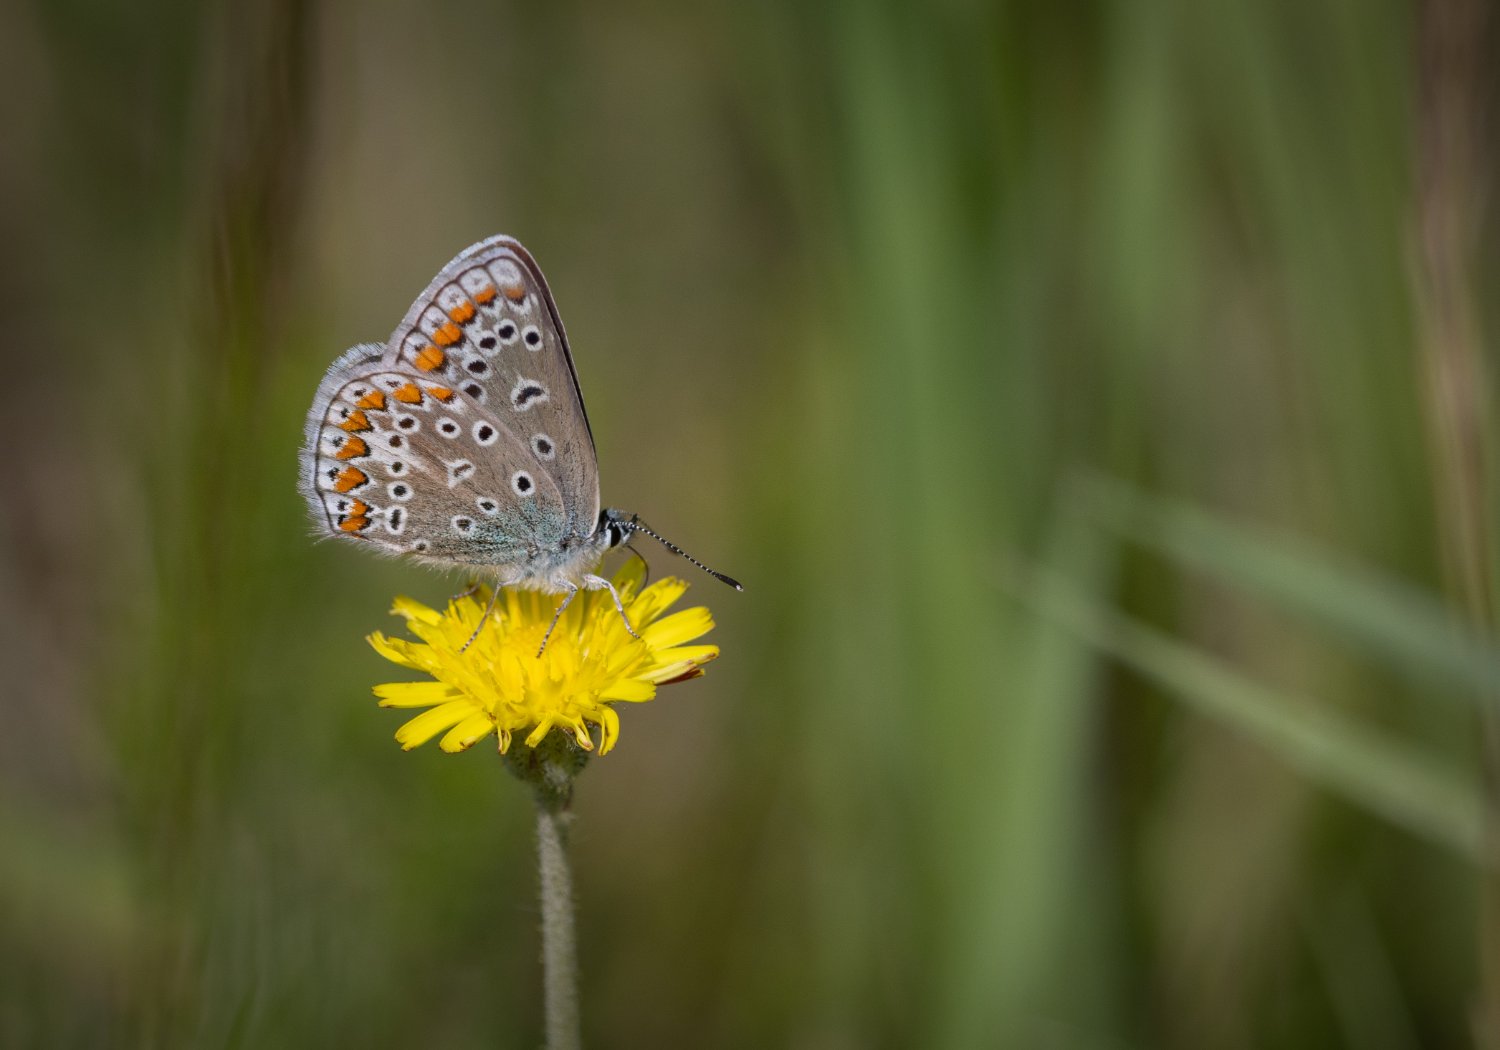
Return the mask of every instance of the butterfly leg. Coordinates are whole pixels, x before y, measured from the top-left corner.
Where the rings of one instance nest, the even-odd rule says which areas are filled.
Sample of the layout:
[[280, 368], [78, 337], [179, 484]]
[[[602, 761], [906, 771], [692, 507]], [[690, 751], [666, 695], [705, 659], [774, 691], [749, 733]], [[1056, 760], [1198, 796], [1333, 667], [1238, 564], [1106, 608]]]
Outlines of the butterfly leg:
[[621, 598], [611, 581], [600, 576], [589, 574], [582, 577], [585, 586], [592, 590], [599, 589], [606, 589], [610, 594], [627, 631], [634, 638], [640, 641], [640, 637], [633, 627], [624, 609]]
[[577, 595], [579, 589], [576, 585], [569, 583], [569, 591], [556, 610], [542, 641], [537, 653], [537, 658], [541, 657], [552, 634], [563, 613]]
[[[489, 620], [497, 599], [500, 588], [498, 582], [492, 589], [491, 596], [478, 624], [469, 638], [459, 652], [463, 653], [475, 642], [486, 624]], [[477, 592], [479, 586], [477, 582], [471, 590], [461, 597]]]
[[450, 601], [457, 601], [477, 594], [481, 587], [480, 581], [474, 579], [465, 590], [456, 594], [451, 596]]

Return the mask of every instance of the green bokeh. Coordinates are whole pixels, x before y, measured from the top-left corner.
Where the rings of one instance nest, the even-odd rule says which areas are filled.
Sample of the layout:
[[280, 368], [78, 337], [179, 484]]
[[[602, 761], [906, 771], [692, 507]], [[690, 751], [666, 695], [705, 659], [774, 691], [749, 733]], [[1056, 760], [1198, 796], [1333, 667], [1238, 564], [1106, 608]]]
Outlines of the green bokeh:
[[[623, 712], [622, 744], [580, 781], [575, 835], [586, 1031], [590, 1045], [754, 1047], [1420, 1047], [1470, 1044], [1500, 983], [1482, 967], [1481, 711], [1500, 693], [1500, 656], [1469, 624], [1489, 583], [1492, 378], [1479, 368], [1442, 389], [1444, 303], [1476, 343], [1491, 323], [1485, 158], [1473, 187], [1434, 158], [1422, 63], [1430, 23], [1395, 0], [668, 4], [32, 2], [0, 8], [0, 294], [10, 438], [0, 566], [0, 1044], [7, 1046], [538, 1046], [540, 985], [529, 802], [491, 753], [400, 752], [368, 689], [392, 672], [363, 642], [399, 591], [434, 603], [463, 583], [312, 538], [295, 480], [303, 416], [324, 368], [347, 345], [383, 338], [440, 264], [484, 235], [515, 234], [543, 264], [567, 323], [599, 446], [603, 495], [748, 585], [741, 595], [694, 575], [725, 653], [707, 677]], [[1452, 214], [1464, 287], [1432, 286], [1427, 223]], [[1474, 471], [1449, 486], [1442, 433], [1474, 434]], [[1459, 79], [1440, 117], [1483, 107]], [[1492, 57], [1493, 24], [1470, 43]]]

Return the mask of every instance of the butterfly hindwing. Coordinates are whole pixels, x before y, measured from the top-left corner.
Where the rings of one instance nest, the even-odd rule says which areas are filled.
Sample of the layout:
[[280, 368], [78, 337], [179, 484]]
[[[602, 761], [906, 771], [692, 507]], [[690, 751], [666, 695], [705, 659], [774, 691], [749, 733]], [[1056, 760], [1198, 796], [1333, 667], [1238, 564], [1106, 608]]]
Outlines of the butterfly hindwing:
[[304, 488], [314, 515], [330, 534], [366, 541], [385, 551], [452, 563], [504, 565], [559, 541], [564, 517], [561, 494], [524, 445], [482, 405], [441, 382], [387, 366], [388, 347], [367, 345], [355, 348], [336, 361], [320, 387], [309, 419], [303, 456]]
[[[409, 374], [419, 383], [437, 384], [454, 391], [459, 400], [498, 424], [510, 440], [501, 442], [513, 453], [518, 445], [531, 468], [561, 502], [561, 521], [537, 524], [546, 535], [585, 537], [594, 532], [599, 512], [597, 458], [565, 332], [544, 277], [526, 249], [509, 237], [494, 237], [470, 247], [448, 264], [414, 303], [388, 344], [384, 363], [388, 368]], [[537, 503], [514, 507], [517, 516], [530, 521]]]

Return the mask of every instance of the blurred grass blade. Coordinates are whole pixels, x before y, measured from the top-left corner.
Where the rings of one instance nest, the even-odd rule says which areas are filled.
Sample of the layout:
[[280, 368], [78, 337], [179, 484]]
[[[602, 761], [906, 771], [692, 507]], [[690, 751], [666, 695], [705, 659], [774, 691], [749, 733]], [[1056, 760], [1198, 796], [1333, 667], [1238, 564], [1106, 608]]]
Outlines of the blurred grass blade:
[[1336, 633], [1404, 672], [1432, 674], [1467, 688], [1446, 693], [1449, 698], [1476, 698], [1479, 690], [1500, 689], [1500, 651], [1464, 630], [1437, 599], [1398, 580], [1358, 566], [1309, 544], [1231, 524], [1184, 502], [1150, 495], [1127, 483], [1097, 476], [1088, 487], [1087, 507], [1095, 519], [1115, 531], [1181, 565], [1200, 570], [1226, 584], [1252, 591], [1318, 620]]
[[[1071, 1035], [1116, 1030], [1120, 1022], [1110, 1006], [1111, 963], [1119, 951], [1106, 915], [1107, 899], [1091, 876], [1107, 863], [1107, 851], [1088, 830], [1090, 767], [1096, 756], [1097, 701], [1104, 664], [1095, 649], [1061, 624], [1021, 613], [1010, 618], [1012, 673], [1005, 691], [1021, 699], [1004, 710], [1004, 737], [993, 745], [996, 760], [986, 764], [983, 780], [971, 771], [965, 775], [972, 786], [962, 813], [969, 827], [988, 827], [988, 835], [970, 837], [969, 858], [951, 884], [965, 907], [955, 910], [948, 971], [941, 982], [940, 1020], [929, 1045], [941, 1047], [1026, 1046], [1045, 1041], [1036, 1029], [1038, 1012], [1066, 1010]], [[1118, 574], [1121, 545], [1089, 524], [1069, 506], [1052, 516], [1041, 558], [1091, 598], [1111, 592]]]
[[1252, 681], [1225, 664], [1131, 618], [1116, 613], [1056, 575], [1034, 569], [1008, 581], [1018, 596], [1092, 645], [1136, 670], [1200, 713], [1259, 742], [1306, 775], [1353, 804], [1481, 864], [1480, 800], [1476, 789], [1439, 764], [1304, 697], [1294, 697]]

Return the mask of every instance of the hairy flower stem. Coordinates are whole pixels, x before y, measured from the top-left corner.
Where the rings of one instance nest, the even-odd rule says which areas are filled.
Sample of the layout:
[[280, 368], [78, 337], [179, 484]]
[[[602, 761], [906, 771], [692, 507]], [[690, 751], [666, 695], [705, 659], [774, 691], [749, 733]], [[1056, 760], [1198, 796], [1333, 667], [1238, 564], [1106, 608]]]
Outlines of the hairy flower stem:
[[572, 878], [567, 852], [567, 827], [572, 815], [566, 808], [550, 808], [539, 800], [537, 808], [537, 826], [542, 924], [542, 948], [546, 1026], [546, 1045], [549, 1050], [578, 1050], [581, 1044], [578, 980]]
[[512, 773], [532, 787], [537, 807], [537, 823], [546, 1040], [547, 1050], [578, 1050], [581, 1046], [579, 995], [572, 875], [567, 853], [567, 830], [572, 818], [570, 807], [574, 780], [589, 756], [562, 731], [554, 730], [534, 748], [518, 745], [505, 752], [505, 763]]

